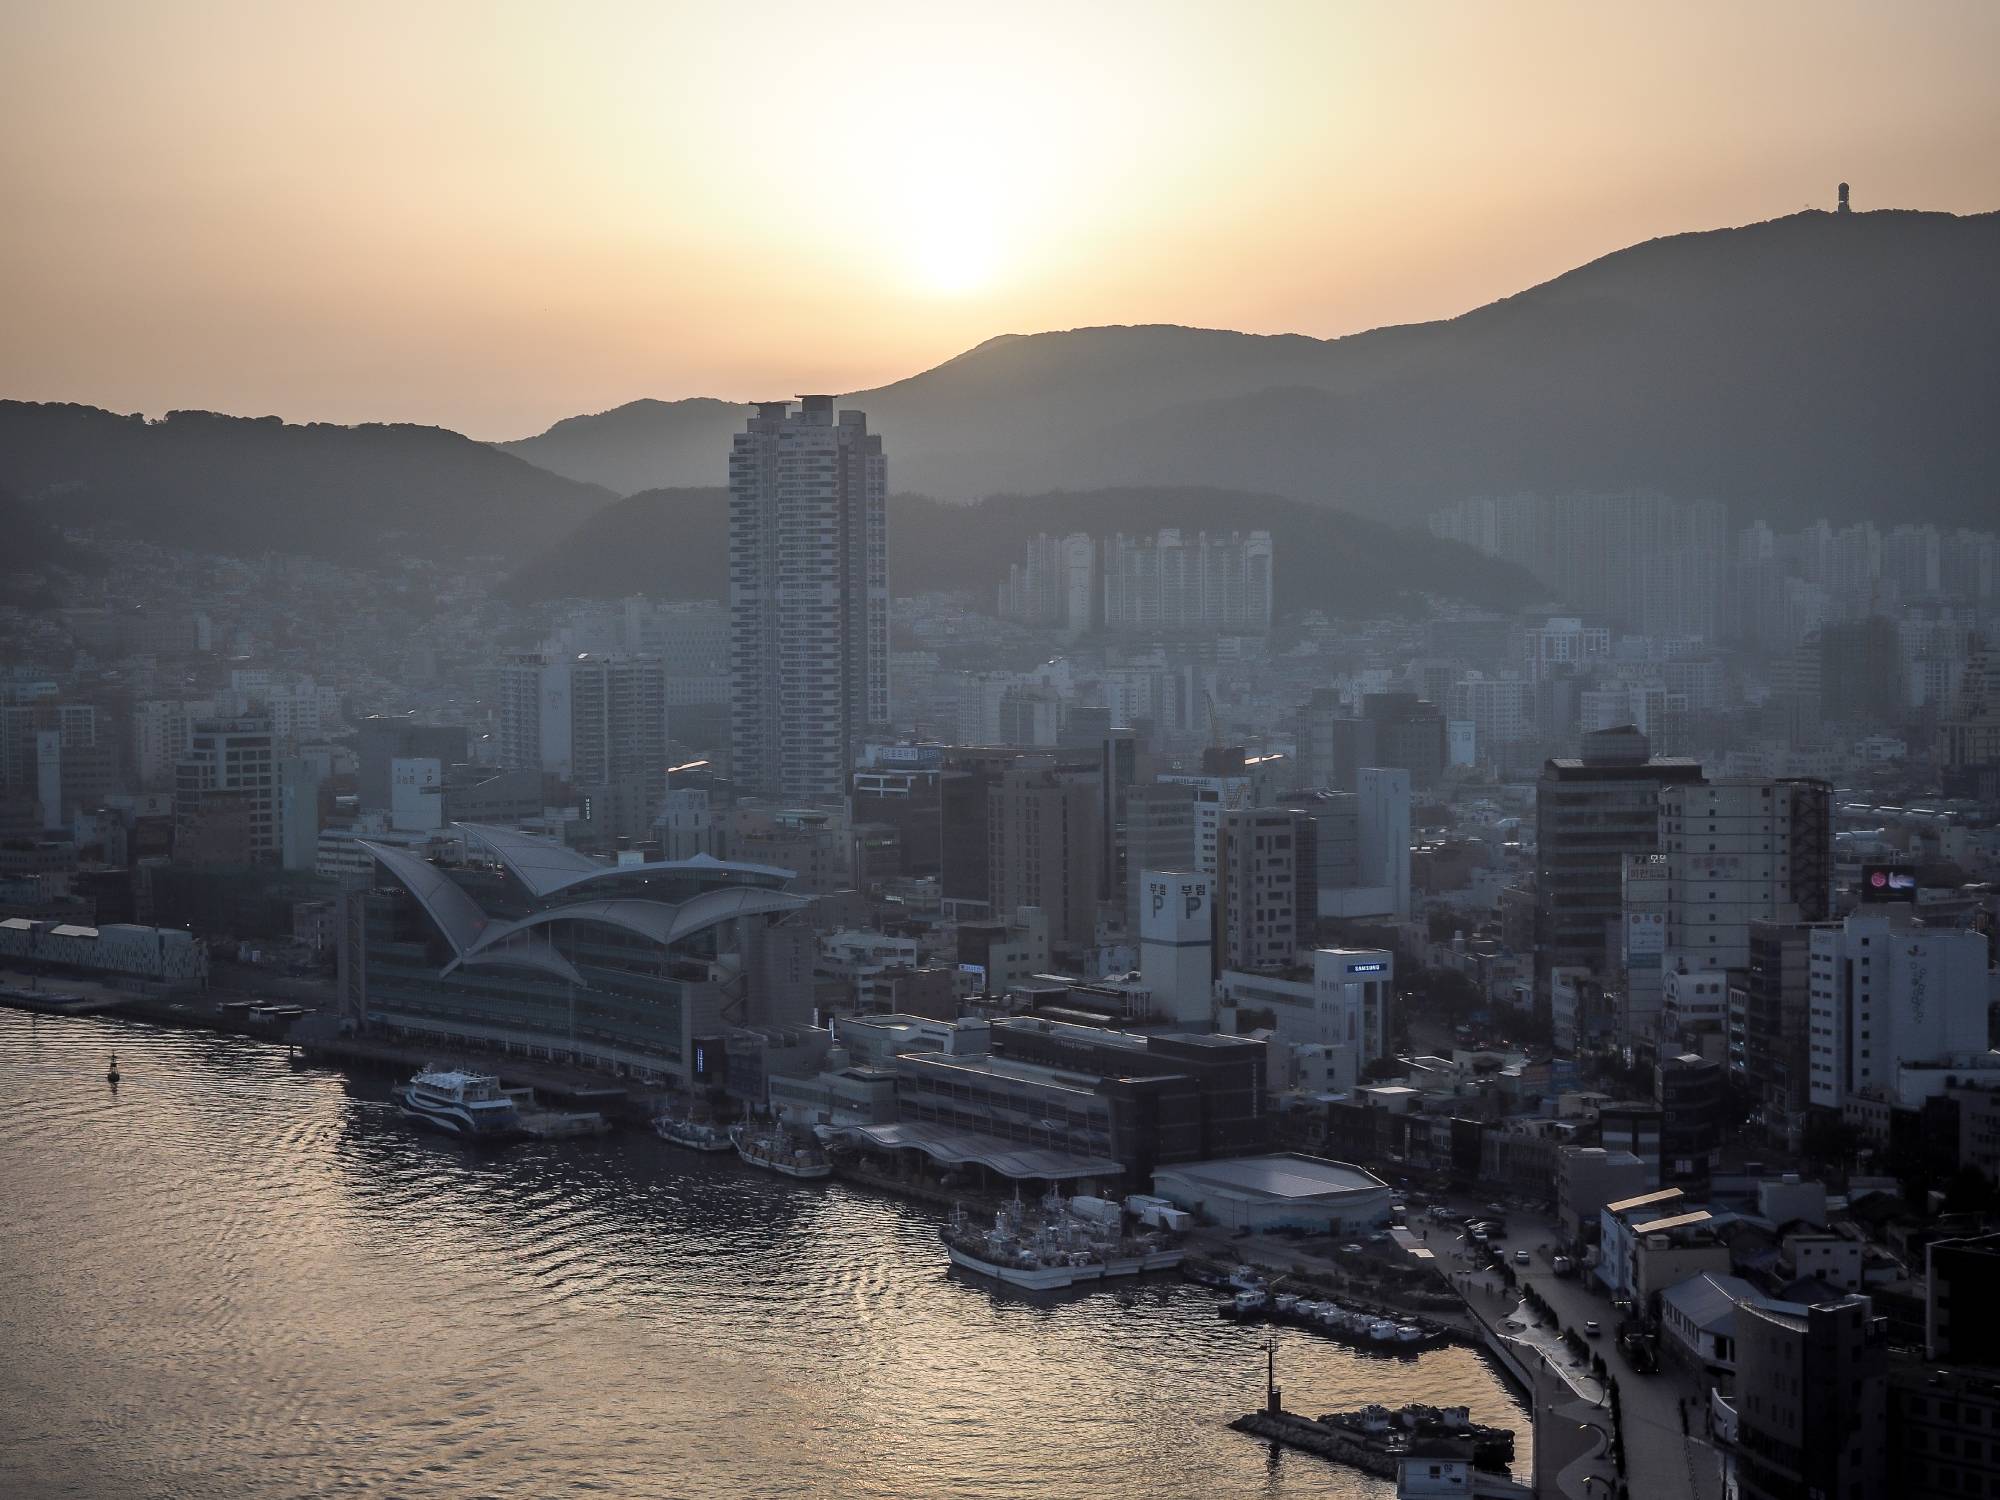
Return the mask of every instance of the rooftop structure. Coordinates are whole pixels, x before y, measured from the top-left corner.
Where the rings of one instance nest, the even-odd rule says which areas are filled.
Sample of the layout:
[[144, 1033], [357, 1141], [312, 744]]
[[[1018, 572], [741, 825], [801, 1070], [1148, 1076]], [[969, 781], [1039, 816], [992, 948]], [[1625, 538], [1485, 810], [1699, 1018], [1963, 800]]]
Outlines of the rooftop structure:
[[1206, 1215], [1227, 1226], [1260, 1229], [1300, 1227], [1340, 1233], [1387, 1223], [1391, 1191], [1386, 1183], [1354, 1164], [1289, 1153], [1187, 1163], [1160, 1169], [1154, 1175], [1155, 1191], [1183, 1208]]

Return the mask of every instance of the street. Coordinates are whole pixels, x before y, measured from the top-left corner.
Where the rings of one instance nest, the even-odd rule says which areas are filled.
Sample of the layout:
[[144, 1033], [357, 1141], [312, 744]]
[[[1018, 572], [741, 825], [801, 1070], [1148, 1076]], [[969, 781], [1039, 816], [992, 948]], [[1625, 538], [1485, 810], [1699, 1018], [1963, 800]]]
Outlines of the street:
[[[1588, 1321], [1597, 1320], [1604, 1332], [1590, 1343], [1599, 1349], [1619, 1387], [1627, 1458], [1627, 1482], [1633, 1495], [1648, 1500], [1723, 1500], [1721, 1458], [1704, 1433], [1709, 1392], [1670, 1364], [1651, 1376], [1634, 1372], [1617, 1350], [1614, 1335], [1619, 1316], [1587, 1270], [1565, 1278], [1554, 1275], [1546, 1249], [1557, 1244], [1557, 1228], [1548, 1217], [1509, 1208], [1504, 1251], [1519, 1282], [1533, 1286], [1559, 1318], [1560, 1329], [1534, 1328], [1519, 1298], [1492, 1271], [1477, 1269], [1459, 1220], [1483, 1208], [1469, 1200], [1446, 1207], [1448, 1222], [1425, 1221], [1437, 1265], [1467, 1297], [1468, 1305], [1504, 1339], [1547, 1356], [1549, 1369], [1562, 1377], [1581, 1400], [1597, 1406], [1605, 1394], [1585, 1363], [1575, 1362], [1562, 1338], [1561, 1328], [1583, 1332]], [[1514, 1252], [1529, 1250], [1528, 1265], [1513, 1263]], [[1683, 1433], [1683, 1402], [1687, 1402], [1688, 1432]]]

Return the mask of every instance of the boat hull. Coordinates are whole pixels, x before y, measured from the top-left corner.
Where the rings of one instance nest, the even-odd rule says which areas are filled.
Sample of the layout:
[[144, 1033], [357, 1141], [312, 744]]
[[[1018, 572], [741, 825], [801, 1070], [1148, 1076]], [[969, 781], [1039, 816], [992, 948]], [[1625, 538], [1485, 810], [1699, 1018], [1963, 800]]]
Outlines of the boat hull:
[[740, 1160], [751, 1166], [801, 1180], [816, 1180], [830, 1177], [832, 1173], [831, 1163], [807, 1163], [789, 1162], [760, 1155], [737, 1145], [736, 1149]]
[[706, 1153], [722, 1153], [736, 1149], [726, 1135], [718, 1133], [712, 1136], [695, 1135], [683, 1132], [669, 1125], [656, 1125], [655, 1130], [658, 1137], [683, 1148]]
[[1107, 1269], [1103, 1263], [1094, 1262], [1079, 1266], [1054, 1266], [1029, 1269], [1003, 1265], [984, 1260], [955, 1246], [947, 1246], [953, 1264], [991, 1279], [1025, 1290], [1054, 1290], [1105, 1279]]
[[459, 1139], [484, 1142], [503, 1143], [518, 1139], [523, 1133], [517, 1124], [493, 1125], [473, 1118], [469, 1111], [423, 1102], [413, 1102], [406, 1091], [399, 1099], [399, 1111], [403, 1117], [417, 1124], [436, 1129]]

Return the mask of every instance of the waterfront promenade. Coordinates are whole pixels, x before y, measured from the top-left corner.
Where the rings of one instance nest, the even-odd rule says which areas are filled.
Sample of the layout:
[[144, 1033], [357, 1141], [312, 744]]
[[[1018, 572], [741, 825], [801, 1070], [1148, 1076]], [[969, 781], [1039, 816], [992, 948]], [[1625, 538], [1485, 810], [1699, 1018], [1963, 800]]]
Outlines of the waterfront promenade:
[[[1651, 1500], [1724, 1500], [1721, 1456], [1705, 1434], [1708, 1395], [1671, 1366], [1649, 1376], [1632, 1370], [1618, 1353], [1613, 1336], [1618, 1316], [1587, 1274], [1559, 1278], [1539, 1246], [1556, 1244], [1555, 1225], [1545, 1218], [1516, 1211], [1508, 1213], [1507, 1253], [1529, 1248], [1530, 1264], [1512, 1266], [1519, 1283], [1533, 1286], [1557, 1317], [1557, 1328], [1535, 1328], [1518, 1291], [1478, 1264], [1457, 1224], [1430, 1223], [1432, 1262], [1464, 1298], [1467, 1310], [1493, 1339], [1508, 1346], [1531, 1376], [1537, 1369], [1562, 1382], [1572, 1399], [1550, 1398], [1556, 1424], [1543, 1416], [1543, 1400], [1537, 1399], [1537, 1442], [1557, 1427], [1610, 1425], [1604, 1391], [1585, 1363], [1574, 1359], [1561, 1335], [1566, 1328], [1582, 1333], [1590, 1320], [1605, 1331], [1590, 1343], [1600, 1349], [1618, 1386], [1626, 1447], [1628, 1489]], [[1580, 1464], [1563, 1457], [1556, 1486], [1575, 1500], [1615, 1493], [1615, 1477], [1608, 1460]], [[1684, 1431], [1682, 1409], [1692, 1412]]]

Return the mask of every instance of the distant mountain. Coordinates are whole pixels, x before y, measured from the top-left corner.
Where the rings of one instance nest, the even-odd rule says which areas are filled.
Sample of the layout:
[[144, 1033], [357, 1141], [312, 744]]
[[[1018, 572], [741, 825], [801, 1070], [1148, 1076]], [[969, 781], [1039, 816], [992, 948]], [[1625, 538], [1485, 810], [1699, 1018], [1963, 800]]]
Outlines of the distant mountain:
[[[1526, 574], [1451, 542], [1278, 496], [1194, 487], [1145, 488], [992, 496], [969, 506], [900, 493], [889, 498], [890, 576], [892, 592], [964, 588], [987, 602], [1027, 539], [1040, 532], [1136, 533], [1170, 525], [1193, 529], [1269, 529], [1275, 542], [1274, 592], [1280, 613], [1309, 607], [1347, 616], [1386, 609], [1422, 591], [1505, 610], [1532, 602], [1548, 592]], [[727, 491], [719, 487], [645, 491], [600, 510], [512, 576], [503, 591], [518, 602], [568, 597], [612, 598], [642, 592], [682, 598], [722, 598], [726, 587]]]
[[[550, 472], [588, 480], [623, 495], [665, 486], [695, 486], [725, 481], [731, 434], [740, 430], [751, 408], [706, 397], [671, 402], [641, 399], [599, 414], [566, 418], [535, 437], [493, 445]], [[679, 455], [663, 468], [661, 454]]]
[[[1741, 514], [1789, 524], [1819, 516], [1992, 525], [2000, 464], [2000, 216], [1885, 211], [1841, 216], [1811, 211], [1751, 226], [1658, 239], [1609, 255], [1540, 286], [1453, 319], [1325, 340], [1160, 326], [1100, 328], [997, 338], [912, 379], [843, 397], [883, 433], [896, 487], [961, 499], [997, 492], [1126, 485], [1207, 484], [1266, 491], [1404, 522], [1467, 494], [1643, 488], [1730, 501]], [[739, 407], [637, 402], [507, 447], [558, 472], [608, 485], [719, 483]]]
[[580, 518], [614, 498], [599, 487], [554, 475], [447, 430], [412, 426], [286, 425], [274, 417], [256, 419], [177, 411], [156, 422], [84, 406], [0, 401], [0, 483], [19, 493], [46, 517], [221, 553], [298, 552], [349, 562], [376, 562], [402, 555], [443, 558], [489, 555], [515, 560], [569, 532]]

